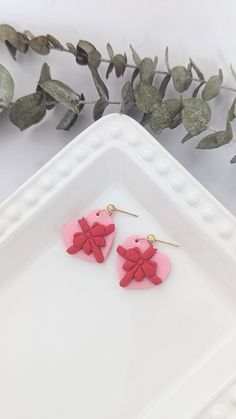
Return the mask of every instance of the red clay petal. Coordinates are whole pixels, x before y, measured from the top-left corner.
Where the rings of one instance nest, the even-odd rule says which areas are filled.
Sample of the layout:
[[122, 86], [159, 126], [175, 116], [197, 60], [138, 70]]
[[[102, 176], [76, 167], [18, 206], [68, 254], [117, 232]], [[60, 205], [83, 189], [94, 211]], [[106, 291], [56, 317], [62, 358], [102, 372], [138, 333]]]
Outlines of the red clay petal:
[[126, 261], [123, 265], [123, 269], [127, 271], [131, 270], [135, 265], [136, 267], [136, 263], [131, 261]]
[[93, 239], [96, 245], [100, 247], [102, 247], [106, 246], [106, 242], [104, 238], [102, 237], [93, 237]]
[[145, 262], [144, 262], [142, 266], [142, 269], [146, 277], [147, 276], [149, 278], [153, 276], [154, 274], [155, 276], [156, 270], [156, 266], [154, 266], [150, 263], [149, 262], [149, 261]]
[[139, 260], [140, 256], [137, 252], [136, 249], [137, 248], [131, 248], [127, 250], [126, 253], [125, 257], [126, 259], [131, 261], [136, 262]]

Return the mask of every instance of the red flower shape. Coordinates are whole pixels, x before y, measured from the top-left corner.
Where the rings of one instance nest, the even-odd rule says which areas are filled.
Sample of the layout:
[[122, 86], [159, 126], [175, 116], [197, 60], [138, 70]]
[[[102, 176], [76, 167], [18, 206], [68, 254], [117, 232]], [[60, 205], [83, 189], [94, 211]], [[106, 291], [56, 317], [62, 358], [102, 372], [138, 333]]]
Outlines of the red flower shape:
[[104, 236], [105, 236], [115, 231], [115, 225], [111, 224], [106, 226], [97, 222], [96, 222], [90, 227], [86, 219], [84, 217], [78, 221], [82, 232], [78, 232], [74, 233], [73, 238], [73, 244], [70, 248], [66, 249], [69, 254], [73, 254], [77, 253], [81, 249], [88, 255], [92, 252], [95, 258], [98, 263], [102, 263], [104, 261], [104, 257], [102, 252], [100, 248], [106, 246], [106, 242]]
[[142, 253], [138, 247], [131, 248], [127, 250], [123, 246], [118, 246], [117, 253], [121, 256], [126, 259], [122, 267], [127, 272], [120, 282], [120, 287], [127, 287], [133, 278], [137, 281], [142, 281], [146, 277], [151, 280], [153, 284], [158, 285], [162, 282], [161, 278], [156, 275], [157, 263], [151, 260], [150, 260], [156, 252], [158, 250], [151, 246]]

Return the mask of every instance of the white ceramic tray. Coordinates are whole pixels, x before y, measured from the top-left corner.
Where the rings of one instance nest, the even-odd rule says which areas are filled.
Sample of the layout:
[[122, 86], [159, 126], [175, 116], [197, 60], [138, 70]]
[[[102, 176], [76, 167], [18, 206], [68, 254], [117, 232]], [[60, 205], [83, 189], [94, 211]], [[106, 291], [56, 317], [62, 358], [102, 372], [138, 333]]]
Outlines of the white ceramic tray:
[[[148, 132], [128, 117], [114, 114], [100, 120], [76, 138], [0, 207], [0, 271], [0, 419], [185, 419], [196, 418], [219, 419], [236, 417], [236, 294], [236, 220], [158, 144]], [[158, 245], [172, 260], [173, 270], [170, 277], [162, 286], [144, 290], [127, 290], [119, 287], [115, 263], [115, 247], [129, 235], [155, 233], [164, 238], [180, 242], [180, 249]], [[80, 260], [66, 254], [60, 235], [62, 225], [96, 207], [104, 207], [109, 201], [141, 215], [137, 220], [121, 214], [114, 215], [117, 229], [114, 249], [105, 263], [101, 265]]]

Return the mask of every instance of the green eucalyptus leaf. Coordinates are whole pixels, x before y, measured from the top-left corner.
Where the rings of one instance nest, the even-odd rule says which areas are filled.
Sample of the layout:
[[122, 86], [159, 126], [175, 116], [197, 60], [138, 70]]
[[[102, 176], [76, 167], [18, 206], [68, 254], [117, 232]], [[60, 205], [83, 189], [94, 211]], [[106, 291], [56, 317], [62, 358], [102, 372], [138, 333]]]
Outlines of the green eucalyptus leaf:
[[190, 57], [190, 60], [191, 64], [197, 75], [200, 80], [204, 81], [204, 76], [203, 74], [198, 67], [193, 61]]
[[137, 53], [132, 46], [131, 44], [130, 46], [132, 54], [133, 60], [136, 66], [139, 68], [141, 61], [141, 59]]
[[171, 78], [171, 75], [169, 74], [167, 74], [163, 79], [160, 86], [159, 91], [161, 98], [163, 99], [165, 95], [167, 87]]
[[170, 127], [170, 129], [174, 129], [182, 123], [182, 116], [181, 111], [177, 114], [176, 114], [171, 122]]
[[53, 35], [47, 34], [47, 38], [49, 42], [52, 47], [58, 50], [63, 50], [63, 46], [58, 39], [56, 39]]
[[174, 118], [180, 111], [182, 107], [182, 103], [180, 100], [176, 99], [168, 99], [159, 106], [155, 108], [153, 112], [150, 114], [149, 119], [149, 124], [153, 131], [157, 133], [161, 133], [161, 131], [165, 128], [169, 128]]
[[[43, 83], [48, 80], [51, 80], [50, 68], [48, 64], [46, 63], [44, 63], [41, 70], [40, 77], [36, 90], [36, 91], [40, 91], [44, 90], [39, 86]], [[47, 93], [45, 91], [45, 96], [46, 106], [48, 110], [53, 109], [57, 102], [57, 100], [55, 99]]]
[[236, 163], [236, 155], [231, 159], [230, 163], [232, 164]]
[[206, 129], [211, 117], [211, 110], [209, 106], [206, 102], [199, 98], [195, 98], [184, 99], [183, 102], [182, 116], [183, 124], [187, 131], [193, 136], [197, 135]]
[[48, 55], [50, 51], [49, 42], [46, 36], [40, 36], [36, 37], [31, 40], [30, 41], [30, 46], [34, 52], [35, 52], [41, 55]]
[[193, 136], [189, 133], [187, 133], [183, 138], [181, 141], [182, 144], [193, 138]]
[[91, 72], [95, 86], [97, 90], [100, 97], [106, 97], [108, 100], [109, 98], [109, 93], [107, 88], [100, 76], [97, 69], [93, 66], [89, 66], [89, 68]]
[[5, 40], [5, 44], [6, 46], [8, 51], [13, 59], [16, 60], [16, 56], [17, 50], [10, 42], [6, 41]]
[[187, 70], [185, 67], [181, 66], [175, 66], [171, 71], [171, 75], [174, 86], [177, 92], [183, 93], [186, 89], [187, 90], [190, 85], [192, 80], [191, 75], [191, 70]]
[[202, 82], [198, 84], [198, 85], [194, 90], [192, 94], [192, 97], [197, 97], [198, 94], [200, 89], [205, 83], [206, 82]]
[[96, 102], [96, 103], [93, 110], [93, 117], [95, 121], [101, 118], [102, 117], [105, 110], [109, 103], [106, 98], [102, 97]]
[[75, 56], [77, 56], [77, 51], [73, 44], [68, 42], [67, 44], [66, 42], [66, 45], [69, 51]]
[[118, 78], [124, 74], [126, 67], [127, 62], [127, 58], [126, 55], [118, 54], [116, 54], [113, 59], [113, 63], [115, 68], [115, 72], [117, 77]]
[[218, 95], [221, 89], [222, 84], [223, 80], [223, 74], [221, 68], [218, 75], [211, 76], [206, 83], [204, 88], [202, 92], [202, 98], [206, 101], [210, 100]]
[[154, 78], [155, 70], [155, 66], [153, 60], [147, 57], [141, 60], [139, 68], [140, 72], [140, 78], [142, 82], [146, 82], [147, 83], [152, 84]]
[[87, 55], [93, 51], [97, 50], [96, 49], [94, 45], [87, 41], [83, 40], [79, 40], [78, 45], [77, 43], [77, 48], [82, 49]]
[[199, 149], [211, 149], [218, 148], [227, 144], [231, 141], [232, 137], [232, 133], [231, 133], [227, 131], [219, 131], [208, 135], [202, 139], [199, 143], [196, 148]]
[[134, 91], [135, 102], [138, 109], [144, 113], [148, 113], [153, 111], [156, 106], [161, 102], [161, 98], [158, 89], [154, 86], [147, 83], [140, 81]]
[[14, 103], [11, 109], [10, 114], [10, 118], [11, 122], [21, 130], [23, 130], [41, 121], [46, 113], [46, 106], [44, 94], [43, 92], [35, 92], [37, 93], [30, 94], [19, 99]]
[[6, 107], [9, 106], [13, 98], [14, 92], [14, 82], [12, 77], [8, 70], [2, 65], [0, 63], [0, 99]]
[[132, 87], [133, 85], [135, 80], [139, 74], [139, 68], [135, 68], [132, 74], [131, 81]]
[[58, 124], [56, 128], [57, 130], [61, 130], [68, 131], [72, 128], [76, 121], [78, 117], [78, 114], [69, 109], [65, 114], [61, 121]]
[[108, 44], [107, 42], [107, 50], [110, 60], [113, 61], [114, 57], [114, 52], [112, 47], [109, 42]]
[[48, 80], [40, 84], [40, 87], [47, 93], [59, 102], [62, 103], [71, 110], [76, 113], [80, 112], [79, 111], [79, 107], [80, 95], [71, 89], [70, 87], [63, 83], [57, 80]]
[[106, 79], [110, 78], [109, 77], [109, 76], [113, 70], [114, 66], [115, 65], [111, 62], [108, 66], [107, 68], [106, 75]]
[[132, 109], [133, 109], [134, 105], [134, 94], [133, 87], [130, 81], [127, 81], [122, 88], [122, 97], [121, 112], [125, 114], [129, 114]]
[[236, 97], [233, 101], [231, 106], [228, 112], [227, 118], [228, 116], [228, 121], [230, 121], [230, 122], [234, 120], [236, 117], [235, 109], [236, 101]]
[[0, 40], [3, 42], [7, 40], [9, 40], [9, 38], [14, 37], [16, 33], [16, 30], [11, 26], [7, 24], [1, 24], [0, 27]]
[[96, 50], [91, 51], [88, 55], [88, 64], [93, 67], [98, 68], [101, 62], [101, 54]]
[[231, 63], [230, 65], [230, 69], [233, 77], [236, 82], [236, 73]]

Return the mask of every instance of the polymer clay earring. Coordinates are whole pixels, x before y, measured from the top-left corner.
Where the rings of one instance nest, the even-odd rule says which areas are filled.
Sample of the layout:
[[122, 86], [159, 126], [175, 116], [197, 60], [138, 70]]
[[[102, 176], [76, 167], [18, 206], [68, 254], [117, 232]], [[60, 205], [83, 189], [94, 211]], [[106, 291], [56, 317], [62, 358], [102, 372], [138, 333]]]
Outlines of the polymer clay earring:
[[120, 212], [137, 217], [137, 215], [119, 209], [113, 204], [108, 204], [105, 210], [95, 209], [79, 219], [73, 220], [65, 225], [62, 230], [62, 237], [68, 254], [77, 256], [83, 259], [99, 263], [103, 263], [110, 251], [113, 244], [115, 233], [115, 225], [112, 221], [111, 216], [116, 212]]
[[148, 288], [159, 285], [166, 280], [171, 270], [171, 263], [169, 257], [165, 254], [159, 251], [154, 245], [154, 243], [159, 242], [165, 243], [174, 246], [178, 247], [178, 244], [157, 239], [153, 234], [149, 234], [146, 238], [137, 235], [129, 237], [120, 245], [117, 248], [118, 257], [117, 258], [117, 264], [120, 281], [119, 283], [121, 287], [125, 287], [133, 289], [141, 289]]

